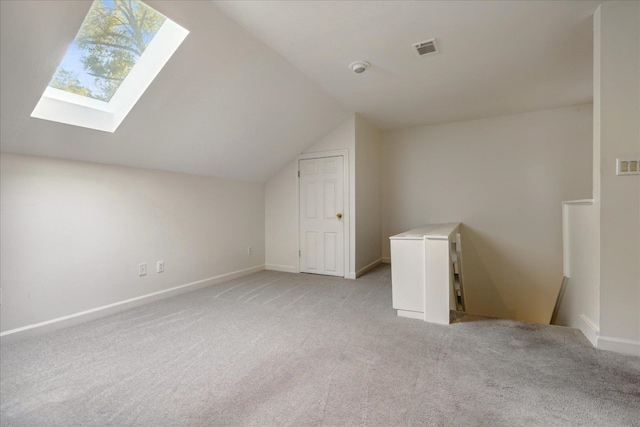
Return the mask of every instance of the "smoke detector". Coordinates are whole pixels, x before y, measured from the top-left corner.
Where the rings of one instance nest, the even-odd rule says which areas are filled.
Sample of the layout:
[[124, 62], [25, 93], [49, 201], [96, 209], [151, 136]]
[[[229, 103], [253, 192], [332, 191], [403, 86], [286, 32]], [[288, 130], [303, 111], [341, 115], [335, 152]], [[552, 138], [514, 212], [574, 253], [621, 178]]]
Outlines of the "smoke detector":
[[368, 62], [364, 61], [357, 61], [350, 64], [349, 67], [350, 70], [358, 74], [362, 73], [372, 65]]
[[412, 44], [415, 50], [418, 57], [438, 54], [439, 52], [436, 45], [435, 39], [432, 39]]

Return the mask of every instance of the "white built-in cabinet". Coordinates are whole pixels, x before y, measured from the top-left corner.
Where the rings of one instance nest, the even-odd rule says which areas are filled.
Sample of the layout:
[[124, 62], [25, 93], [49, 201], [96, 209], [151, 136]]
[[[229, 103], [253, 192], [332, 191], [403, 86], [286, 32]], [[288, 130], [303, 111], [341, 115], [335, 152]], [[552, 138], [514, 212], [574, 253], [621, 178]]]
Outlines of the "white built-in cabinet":
[[446, 224], [431, 224], [390, 237], [391, 248], [392, 290], [393, 308], [397, 310], [398, 316], [420, 319], [433, 323], [450, 324], [450, 310], [464, 311], [464, 299], [461, 258], [461, 243], [459, 231], [460, 223], [448, 223]]

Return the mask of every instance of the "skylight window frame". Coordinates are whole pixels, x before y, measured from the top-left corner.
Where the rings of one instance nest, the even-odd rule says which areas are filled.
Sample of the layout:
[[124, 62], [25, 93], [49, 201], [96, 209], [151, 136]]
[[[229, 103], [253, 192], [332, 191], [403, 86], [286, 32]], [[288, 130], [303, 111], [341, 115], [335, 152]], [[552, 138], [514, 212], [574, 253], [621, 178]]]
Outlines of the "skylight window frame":
[[31, 117], [112, 133], [116, 130], [155, 78], [173, 55], [189, 33], [185, 28], [167, 18], [114, 94], [109, 102], [87, 97], [50, 87], [46, 88], [38, 103], [32, 113]]

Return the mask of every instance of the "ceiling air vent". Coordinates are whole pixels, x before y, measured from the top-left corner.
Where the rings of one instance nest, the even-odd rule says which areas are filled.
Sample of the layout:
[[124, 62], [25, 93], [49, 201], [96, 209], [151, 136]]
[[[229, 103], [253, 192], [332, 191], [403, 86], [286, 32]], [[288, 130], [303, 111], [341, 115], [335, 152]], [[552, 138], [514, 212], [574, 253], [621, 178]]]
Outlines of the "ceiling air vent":
[[422, 56], [433, 55], [438, 53], [437, 47], [434, 39], [416, 43], [412, 45], [416, 50], [416, 52], [419, 57]]

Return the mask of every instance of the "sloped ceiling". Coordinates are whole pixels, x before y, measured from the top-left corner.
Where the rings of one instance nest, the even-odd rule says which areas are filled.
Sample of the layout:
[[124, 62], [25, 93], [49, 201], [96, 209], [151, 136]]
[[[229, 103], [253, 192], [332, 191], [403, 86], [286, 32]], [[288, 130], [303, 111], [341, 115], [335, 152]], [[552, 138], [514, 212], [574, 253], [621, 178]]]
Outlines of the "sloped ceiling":
[[[592, 100], [592, 15], [599, 1], [256, 1], [150, 1], [146, 2], [192, 32], [115, 133], [106, 133], [30, 118], [30, 114], [72, 40], [91, 4], [87, 1], [42, 1], [0, 1], [1, 34], [0, 83], [1, 114], [0, 139], [2, 151], [250, 180], [263, 181], [355, 111], [378, 127], [385, 130], [502, 115], [588, 102]], [[435, 37], [442, 53], [428, 58], [416, 58], [410, 44]], [[373, 66], [361, 76], [348, 71], [347, 65], [354, 60], [369, 60]]]
[[[495, 116], [584, 103], [592, 101], [592, 16], [600, 1], [521, 1], [458, 0], [448, 1], [220, 1], [215, 3], [226, 13], [289, 60], [342, 103], [382, 129], [394, 129]], [[411, 45], [435, 37], [442, 53], [436, 56], [417, 58]], [[359, 59], [369, 61], [373, 66], [359, 76], [347, 70], [348, 64]]]
[[31, 118], [31, 113], [92, 4], [86, 1], [0, 1], [1, 32], [0, 89], [1, 110], [0, 139], [2, 151], [206, 175], [235, 179], [264, 181], [305, 148], [348, 117], [350, 113], [341, 104], [273, 50], [251, 35], [211, 3], [204, 1], [151, 1], [145, 2], [189, 30], [191, 33], [114, 134], [107, 133]]

